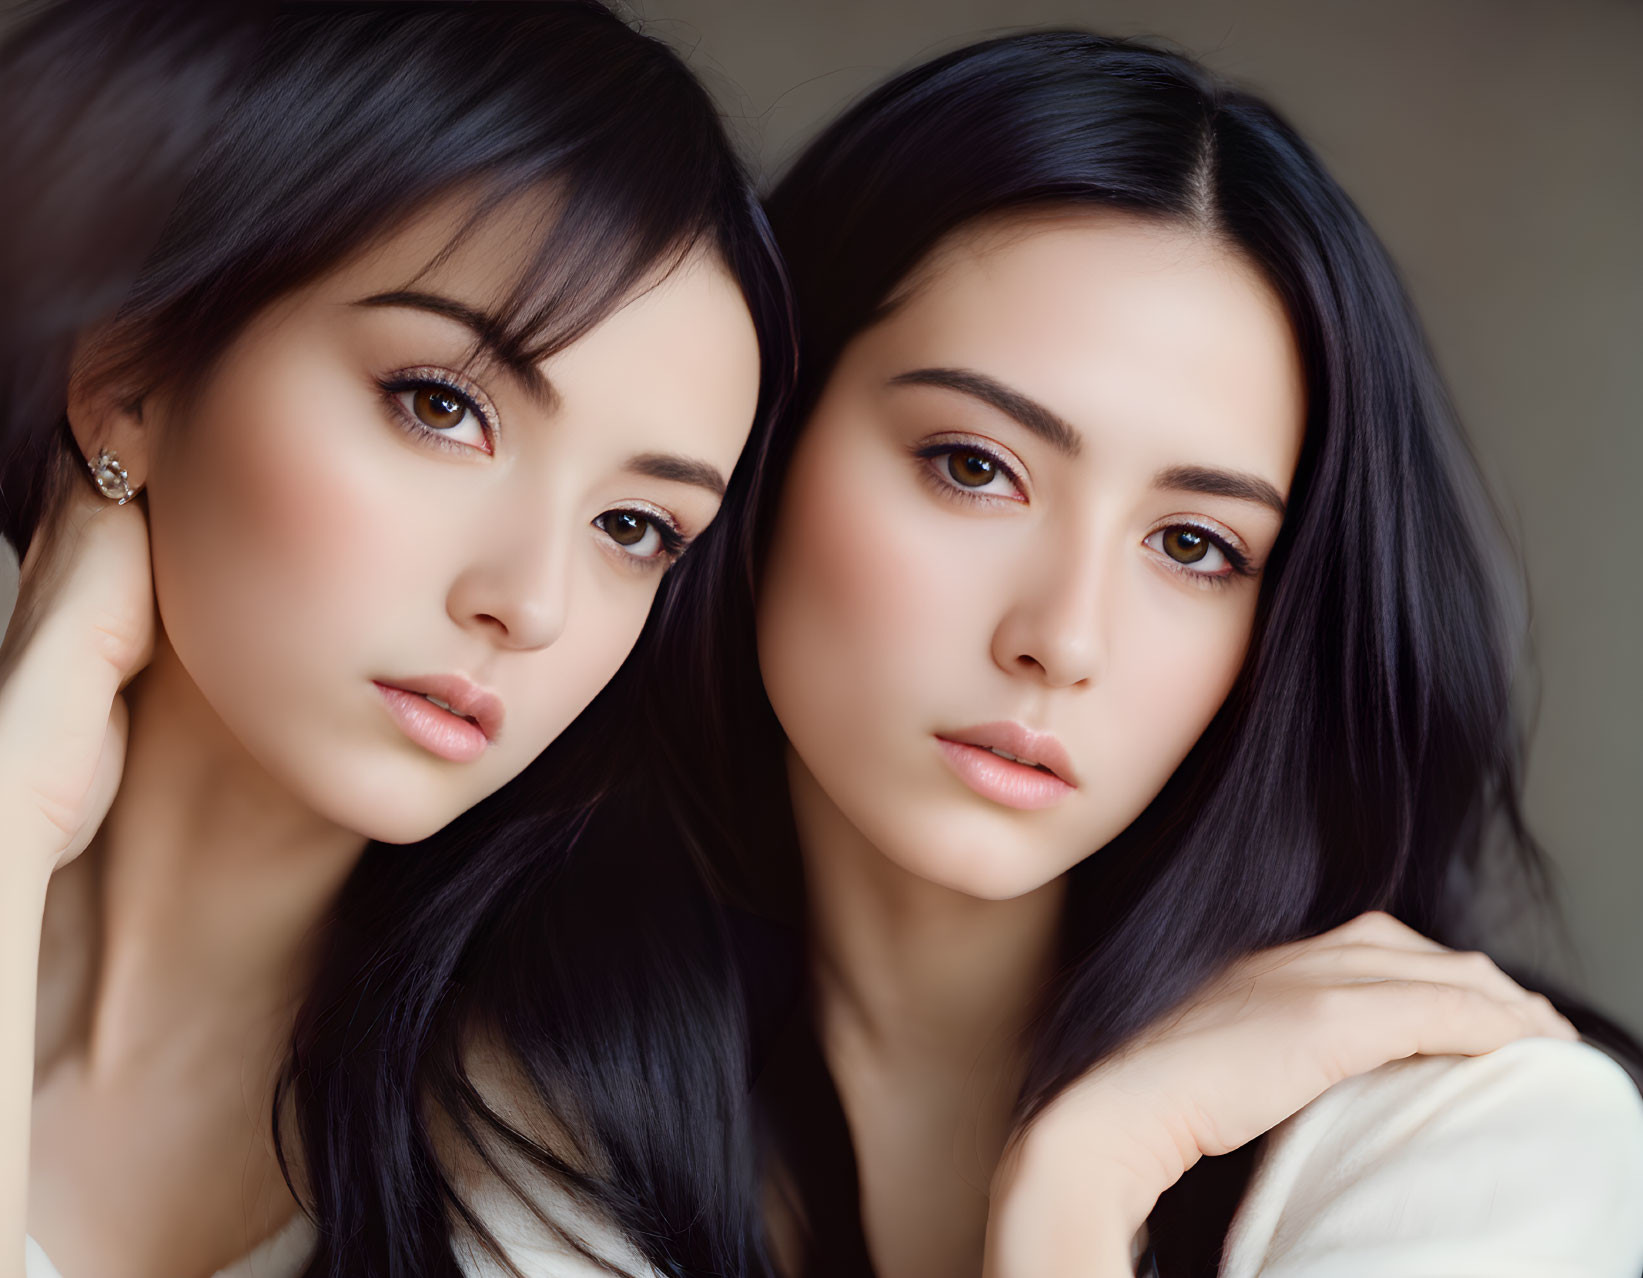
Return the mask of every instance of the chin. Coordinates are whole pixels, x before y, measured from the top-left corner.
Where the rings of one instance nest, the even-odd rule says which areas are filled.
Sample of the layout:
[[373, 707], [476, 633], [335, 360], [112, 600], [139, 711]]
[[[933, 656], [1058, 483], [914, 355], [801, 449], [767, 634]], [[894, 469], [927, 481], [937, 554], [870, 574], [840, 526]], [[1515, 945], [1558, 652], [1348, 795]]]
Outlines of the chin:
[[428, 778], [410, 775], [403, 769], [346, 770], [338, 767], [322, 776], [294, 777], [292, 789], [318, 816], [365, 839], [388, 844], [413, 844], [428, 838], [460, 815], [472, 803], [442, 792], [441, 787], [429, 784]]
[[979, 900], [1004, 901], [1027, 895], [1055, 879], [1062, 871], [1044, 865], [1025, 848], [1013, 846], [1009, 840], [997, 840], [980, 847], [974, 830], [950, 839], [920, 839], [918, 847], [885, 854], [905, 871], [929, 882]]
[[455, 814], [442, 820], [419, 820], [414, 816], [408, 819], [402, 813], [384, 814], [377, 820], [378, 814], [371, 814], [364, 819], [353, 822], [350, 827], [370, 841], [393, 845], [408, 845], [418, 843], [434, 834], [452, 819]]
[[378, 803], [363, 805], [356, 800], [352, 803], [317, 809], [342, 828], [351, 830], [366, 840], [388, 844], [406, 845], [418, 843], [436, 833], [459, 813], [453, 812], [429, 813], [420, 805], [409, 808], [390, 806]]

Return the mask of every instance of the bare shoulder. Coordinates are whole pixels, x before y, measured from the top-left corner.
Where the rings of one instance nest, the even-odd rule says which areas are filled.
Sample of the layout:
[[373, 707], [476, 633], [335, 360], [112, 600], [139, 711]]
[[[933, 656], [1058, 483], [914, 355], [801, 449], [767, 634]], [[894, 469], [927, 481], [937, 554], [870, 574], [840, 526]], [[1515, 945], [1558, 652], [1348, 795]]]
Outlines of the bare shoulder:
[[[622, 1233], [494, 1130], [482, 1124], [472, 1125], [467, 1136], [448, 1113], [430, 1116], [436, 1144], [448, 1176], [469, 1212], [524, 1278], [607, 1278], [613, 1272], [648, 1278], [655, 1272]], [[477, 1042], [463, 1054], [469, 1078], [487, 1108], [510, 1127], [577, 1168], [584, 1156], [564, 1124], [537, 1102], [531, 1085], [516, 1061], [494, 1046]], [[495, 1256], [468, 1221], [453, 1219], [453, 1240], [464, 1278], [499, 1278], [514, 1273]]]
[[1439, 1273], [1514, 1278], [1636, 1278], [1643, 1269], [1643, 1096], [1620, 1064], [1593, 1046], [1550, 1039], [1525, 1039], [1482, 1057], [1419, 1057], [1399, 1061], [1340, 1084], [1272, 1132], [1228, 1239], [1221, 1278], [1388, 1278]]

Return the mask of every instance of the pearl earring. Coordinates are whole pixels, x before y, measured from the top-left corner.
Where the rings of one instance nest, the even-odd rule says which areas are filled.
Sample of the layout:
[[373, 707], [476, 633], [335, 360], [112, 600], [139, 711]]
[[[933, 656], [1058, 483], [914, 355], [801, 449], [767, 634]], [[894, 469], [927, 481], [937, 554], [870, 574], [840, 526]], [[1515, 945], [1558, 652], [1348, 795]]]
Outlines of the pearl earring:
[[112, 451], [103, 448], [94, 459], [87, 462], [92, 481], [102, 495], [120, 505], [124, 505], [136, 495], [129, 482], [127, 471]]

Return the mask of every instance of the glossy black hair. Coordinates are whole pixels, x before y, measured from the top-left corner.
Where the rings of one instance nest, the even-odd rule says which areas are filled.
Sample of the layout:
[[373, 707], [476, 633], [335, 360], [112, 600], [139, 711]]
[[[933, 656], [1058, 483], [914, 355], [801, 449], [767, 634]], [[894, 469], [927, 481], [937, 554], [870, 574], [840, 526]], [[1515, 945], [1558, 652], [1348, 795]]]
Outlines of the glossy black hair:
[[[451, 194], [473, 199], [471, 229], [521, 197], [542, 207], [540, 240], [501, 316], [505, 345], [532, 361], [565, 347], [694, 248], [714, 253], [740, 284], [759, 337], [764, 370], [759, 419], [722, 507], [732, 527], [764, 470], [765, 423], [791, 376], [792, 342], [786, 286], [766, 221], [709, 99], [676, 54], [593, 2], [195, 5], [139, 0], [70, 0], [23, 15], [0, 51], [0, 153], [16, 182], [0, 209], [0, 514], [7, 539], [21, 552], [79, 463], [63, 413], [75, 338], [97, 332], [96, 357], [81, 370], [132, 397], [195, 385], [254, 316]], [[635, 750], [646, 694], [643, 637], [638, 655], [565, 735], [509, 785], [418, 846], [368, 846], [327, 922], [318, 974], [299, 1016], [273, 1114], [276, 1139], [320, 1238], [308, 1275], [456, 1275], [453, 1226], [492, 1246], [452, 1170], [470, 1156], [519, 1188], [522, 1208], [564, 1246], [584, 1248], [575, 1213], [559, 1214], [544, 1184], [609, 1220], [663, 1273], [738, 1273], [754, 1262], [757, 1211], [736, 1195], [747, 1182], [741, 1061], [721, 1051], [738, 1040], [740, 1011], [721, 924], [684, 860], [640, 845], [607, 824], [580, 858], [568, 853]], [[650, 625], [689, 630], [734, 562], [715, 524], [668, 575]], [[473, 1052], [500, 1052], [513, 1086], [502, 1098], [473, 1079]]]
[[[1533, 900], [1548, 894], [1545, 865], [1519, 811], [1521, 752], [1511, 693], [1524, 625], [1518, 576], [1416, 319], [1386, 251], [1314, 153], [1271, 107], [1174, 52], [1075, 31], [1037, 31], [972, 45], [897, 75], [846, 112], [799, 155], [766, 204], [794, 284], [801, 335], [800, 381], [789, 414], [802, 423], [848, 342], [879, 319], [898, 288], [947, 236], [980, 220], [1039, 208], [1113, 210], [1211, 235], [1255, 263], [1285, 305], [1304, 364], [1308, 407], [1305, 441], [1283, 529], [1264, 576], [1249, 657], [1222, 709], [1168, 784], [1131, 826], [1072, 871], [1059, 971], [1034, 1025], [1017, 1118], [1025, 1122], [1075, 1079], [1244, 953], [1324, 931], [1368, 909], [1386, 909], [1425, 934], [1468, 949], [1487, 942], [1479, 902], [1485, 878]], [[695, 732], [714, 746], [674, 760], [692, 776], [694, 839], [730, 894], [801, 924], [803, 899], [776, 720], [758, 686], [753, 631], [754, 583], [779, 491], [769, 486], [746, 544], [745, 590], [725, 603], [713, 644], [729, 684], [714, 689], [720, 720]], [[782, 1051], [763, 1087], [775, 1154], [800, 1195], [810, 1275], [868, 1272], [852, 1159], [839, 1110], [813, 1047]], [[1213, 1273], [1222, 1234], [1241, 1190], [1249, 1152], [1202, 1162], [1160, 1204], [1150, 1228], [1163, 1274]], [[1630, 1051], [1614, 1026], [1589, 1016], [1582, 1027]]]

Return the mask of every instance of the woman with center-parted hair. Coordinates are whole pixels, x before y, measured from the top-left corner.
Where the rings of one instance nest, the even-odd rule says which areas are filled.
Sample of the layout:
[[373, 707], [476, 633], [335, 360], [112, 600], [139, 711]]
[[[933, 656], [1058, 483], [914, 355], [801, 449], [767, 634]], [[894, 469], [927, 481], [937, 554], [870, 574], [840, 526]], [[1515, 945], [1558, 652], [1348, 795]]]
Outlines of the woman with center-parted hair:
[[[761, 466], [763, 410], [785, 382], [789, 344], [783, 280], [766, 225], [707, 98], [675, 54], [592, 3], [221, 6], [73, 1], [34, 12], [0, 47], [0, 145], [17, 183], [0, 211], [0, 514], [22, 561], [20, 596], [0, 656], [0, 1266], [33, 1278], [741, 1272], [750, 1262], [738, 1204], [740, 1074], [713, 1055], [734, 1022], [716, 918], [667, 849], [614, 840], [569, 852], [588, 814], [631, 769], [648, 683], [641, 661], [617, 674], [652, 611], [677, 622], [710, 603], [724, 560], [714, 515], [746, 500]], [[626, 1032], [643, 1012], [660, 1033]]]
[[[689, 831], [731, 890], [803, 928], [801, 1014], [766, 1027], [759, 1094], [773, 1235], [785, 1274], [1109, 1278], [1135, 1273], [1326, 1278], [1470, 1274], [1634, 1278], [1643, 1258], [1643, 1102], [1621, 1066], [1483, 956], [1482, 884], [1532, 889], [1543, 873], [1518, 805], [1519, 745], [1509, 696], [1521, 629], [1494, 521], [1421, 333], [1382, 246], [1316, 156], [1269, 106], [1174, 53], [1079, 32], [1034, 32], [971, 46], [911, 69], [866, 96], [803, 150], [767, 202], [795, 287], [802, 357], [781, 470], [744, 541], [747, 567], [709, 639], [717, 681], [690, 723], [701, 743], [673, 760], [694, 803]], [[1636, 1043], [1570, 1004], [1580, 1028], [1635, 1062]], [[749, 978], [768, 985], [768, 947]]]

